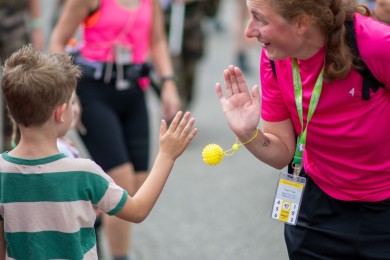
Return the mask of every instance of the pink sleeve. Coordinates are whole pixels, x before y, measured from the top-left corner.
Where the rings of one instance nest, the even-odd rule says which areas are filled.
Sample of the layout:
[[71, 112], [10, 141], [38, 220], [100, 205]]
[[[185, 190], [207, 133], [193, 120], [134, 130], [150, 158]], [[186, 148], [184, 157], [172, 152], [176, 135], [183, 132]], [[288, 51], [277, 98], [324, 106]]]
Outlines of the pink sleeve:
[[264, 120], [272, 122], [276, 122], [285, 120], [290, 117], [290, 113], [288, 109], [281, 93], [281, 90], [275, 77], [273, 73], [271, 65], [269, 60], [265, 53], [264, 49], [261, 54], [260, 65], [260, 71], [262, 103], [262, 108], [261, 115]]
[[387, 89], [390, 89], [390, 26], [379, 22], [373, 19], [359, 15], [355, 15], [355, 24], [358, 48], [361, 56], [374, 76], [381, 82], [385, 84]]

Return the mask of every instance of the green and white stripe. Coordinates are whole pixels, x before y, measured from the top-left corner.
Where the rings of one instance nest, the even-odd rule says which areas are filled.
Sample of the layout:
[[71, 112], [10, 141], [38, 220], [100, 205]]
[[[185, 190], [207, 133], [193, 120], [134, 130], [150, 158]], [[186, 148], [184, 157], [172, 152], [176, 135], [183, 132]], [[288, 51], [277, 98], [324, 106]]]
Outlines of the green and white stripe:
[[93, 227], [96, 216], [92, 204], [97, 205], [100, 210], [109, 214], [115, 214], [122, 208], [127, 198], [127, 192], [118, 186], [92, 160], [68, 158], [60, 154], [37, 160], [28, 160], [11, 157], [7, 154], [2, 154], [0, 161], [0, 214], [3, 219], [8, 257], [18, 259], [97, 259], [95, 235]]

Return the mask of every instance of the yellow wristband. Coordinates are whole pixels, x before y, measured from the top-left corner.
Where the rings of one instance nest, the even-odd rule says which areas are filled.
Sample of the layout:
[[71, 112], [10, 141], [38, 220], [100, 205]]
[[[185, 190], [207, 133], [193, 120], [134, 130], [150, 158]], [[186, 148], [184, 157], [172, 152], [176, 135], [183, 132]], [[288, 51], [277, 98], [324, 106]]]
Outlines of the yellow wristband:
[[236, 140], [235, 144], [233, 144], [232, 148], [224, 152], [225, 154], [225, 155], [229, 156], [234, 154], [241, 146], [246, 144], [254, 140], [258, 135], [258, 128], [256, 128], [256, 132], [254, 136], [247, 141], [240, 144], [238, 142], [238, 138], [236, 138]]
[[258, 129], [256, 126], [256, 132], [254, 136], [252, 138], [247, 141], [241, 144], [244, 145], [254, 140], [258, 135]]

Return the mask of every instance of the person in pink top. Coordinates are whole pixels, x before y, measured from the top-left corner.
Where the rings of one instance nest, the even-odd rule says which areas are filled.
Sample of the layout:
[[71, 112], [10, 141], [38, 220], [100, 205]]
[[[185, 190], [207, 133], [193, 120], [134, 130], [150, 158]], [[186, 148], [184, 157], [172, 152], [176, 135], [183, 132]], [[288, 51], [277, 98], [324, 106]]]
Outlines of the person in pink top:
[[[78, 85], [77, 92], [83, 111], [81, 119], [86, 131], [80, 134], [83, 141], [91, 156], [114, 180], [118, 185], [126, 189], [130, 195], [134, 195], [147, 176], [149, 164], [149, 129], [147, 109], [145, 99], [145, 90], [149, 85], [149, 78], [151, 67], [147, 64], [150, 59], [161, 80], [161, 95], [163, 116], [168, 121], [172, 120], [175, 114], [180, 108], [180, 102], [174, 78], [173, 71], [163, 26], [163, 19], [159, 0], [92, 0], [88, 1], [66, 0], [63, 11], [52, 33], [49, 46], [51, 52], [64, 52], [68, 42], [74, 35], [78, 28], [82, 23], [82, 38], [80, 50], [74, 54], [74, 60], [82, 68], [83, 76]], [[116, 259], [128, 259], [131, 233], [130, 224], [117, 218], [104, 216], [103, 222], [112, 255]]]
[[[350, 0], [294, 0], [290, 1], [248, 0], [246, 4], [252, 16], [246, 30], [246, 36], [257, 39], [263, 49], [260, 61], [261, 92], [255, 85], [250, 92], [239, 67], [229, 66], [224, 72], [224, 93], [220, 83], [216, 83], [216, 91], [229, 126], [243, 143], [250, 140], [245, 146], [259, 160], [282, 171], [277, 189], [275, 203], [282, 198], [284, 211], [274, 205], [271, 217], [285, 222], [285, 239], [290, 259], [388, 259], [390, 254], [390, 227], [387, 223], [390, 218], [390, 72], [390, 27], [370, 17], [369, 9]], [[355, 64], [354, 58], [358, 57], [348, 40], [352, 31], [355, 35], [359, 55], [373, 75], [383, 86], [365, 93], [362, 88], [363, 78]], [[291, 161], [295, 172], [283, 173]], [[262, 130], [257, 129], [261, 117], [263, 122]], [[294, 211], [294, 205], [298, 206], [298, 211]]]

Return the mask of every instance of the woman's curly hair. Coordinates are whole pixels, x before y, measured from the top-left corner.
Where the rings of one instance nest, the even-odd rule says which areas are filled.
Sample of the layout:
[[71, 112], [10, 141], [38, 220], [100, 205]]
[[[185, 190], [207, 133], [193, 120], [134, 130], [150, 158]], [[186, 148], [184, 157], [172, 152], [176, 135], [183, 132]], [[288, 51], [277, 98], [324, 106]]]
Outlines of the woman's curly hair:
[[303, 14], [309, 15], [327, 37], [326, 48], [326, 66], [324, 74], [325, 80], [332, 81], [346, 77], [352, 68], [359, 69], [358, 61], [356, 62], [357, 57], [355, 57], [351, 48], [348, 44], [346, 32], [347, 32], [346, 21], [353, 21], [353, 13], [357, 12], [366, 16], [370, 16], [370, 11], [365, 5], [356, 4], [356, 0], [279, 0], [277, 1], [270, 1], [279, 14], [289, 21]]

